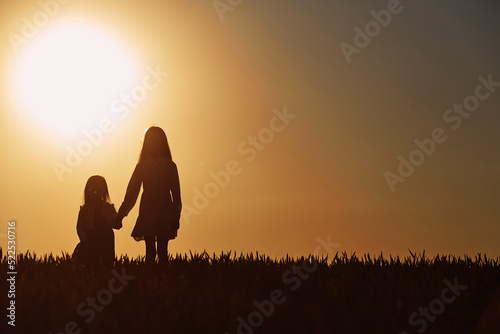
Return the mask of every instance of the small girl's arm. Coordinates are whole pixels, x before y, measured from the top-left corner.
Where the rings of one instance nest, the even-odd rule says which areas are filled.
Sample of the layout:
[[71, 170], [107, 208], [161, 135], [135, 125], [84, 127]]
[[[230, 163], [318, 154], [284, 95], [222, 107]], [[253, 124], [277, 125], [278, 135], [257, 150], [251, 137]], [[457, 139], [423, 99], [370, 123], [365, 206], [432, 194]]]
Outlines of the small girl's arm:
[[117, 212], [113, 204], [109, 203], [105, 203], [104, 212], [105, 220], [107, 225], [112, 228], [118, 229], [122, 227], [123, 226], [119, 226], [115, 225], [116, 222]]
[[88, 240], [84, 220], [84, 215], [82, 212], [82, 208], [81, 206], [79, 213], [77, 223], [77, 233], [79, 237], [81, 242], [84, 242]]

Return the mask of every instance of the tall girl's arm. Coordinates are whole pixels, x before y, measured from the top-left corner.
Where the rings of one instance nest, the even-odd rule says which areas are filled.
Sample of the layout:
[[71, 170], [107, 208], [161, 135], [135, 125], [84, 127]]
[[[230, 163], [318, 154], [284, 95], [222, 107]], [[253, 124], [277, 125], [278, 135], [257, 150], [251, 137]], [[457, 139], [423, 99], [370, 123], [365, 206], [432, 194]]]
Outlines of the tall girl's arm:
[[175, 208], [178, 208], [179, 215], [180, 214], [182, 207], [181, 197], [180, 192], [180, 184], [177, 166], [174, 164], [172, 190], [171, 188], [173, 203]]
[[123, 202], [118, 212], [118, 217], [121, 218], [127, 216], [130, 211], [134, 206], [137, 200], [140, 190], [142, 182], [142, 176], [141, 169], [139, 164], [137, 164], [128, 185], [125, 197]]

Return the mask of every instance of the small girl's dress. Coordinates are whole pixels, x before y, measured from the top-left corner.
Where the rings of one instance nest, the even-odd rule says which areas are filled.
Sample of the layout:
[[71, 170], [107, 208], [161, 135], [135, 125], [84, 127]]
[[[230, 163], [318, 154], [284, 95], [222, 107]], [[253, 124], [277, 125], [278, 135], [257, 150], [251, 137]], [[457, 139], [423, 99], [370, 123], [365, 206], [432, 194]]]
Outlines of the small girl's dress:
[[77, 224], [77, 232], [81, 241], [79, 245], [81, 256], [87, 264], [101, 264], [107, 266], [112, 266], [115, 258], [113, 224], [117, 214], [115, 207], [109, 203], [104, 203], [98, 207], [87, 205], [87, 204], [80, 207]]

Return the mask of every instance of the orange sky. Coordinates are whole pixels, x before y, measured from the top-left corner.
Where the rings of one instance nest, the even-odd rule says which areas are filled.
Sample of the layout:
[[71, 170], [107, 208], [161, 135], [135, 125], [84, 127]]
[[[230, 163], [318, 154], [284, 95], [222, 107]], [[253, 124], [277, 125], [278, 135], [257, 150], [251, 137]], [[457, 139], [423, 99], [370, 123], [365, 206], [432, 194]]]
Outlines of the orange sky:
[[[107, 179], [112, 201], [119, 207], [137, 159], [144, 130], [152, 124], [165, 129], [179, 170], [184, 208], [178, 237], [168, 245], [171, 252], [208, 251], [263, 252], [273, 256], [310, 254], [317, 247], [319, 238], [340, 244], [338, 250], [406, 255], [408, 250], [427, 253], [500, 255], [500, 212], [498, 198], [500, 88], [483, 81], [500, 82], [498, 4], [486, 1], [414, 2], [367, 4], [358, 1], [324, 2], [283, 1], [269, 2], [242, 1], [240, 5], [218, 14], [212, 1], [163, 2], [73, 1], [63, 4], [53, 0], [14, 5], [6, 0], [0, 2], [0, 75], [0, 142], [3, 158], [0, 164], [0, 222], [17, 221], [17, 249], [40, 253], [72, 251], [78, 241], [75, 222], [87, 178], [98, 173]], [[437, 127], [445, 138], [403, 182], [395, 183], [393, 192], [386, 178], [387, 171], [398, 174], [399, 157], [419, 159], [415, 141], [430, 138]], [[139, 210], [136, 206], [115, 234], [117, 254], [144, 255], [144, 245], [129, 237]], [[68, 31], [76, 21], [84, 33], [72, 47], [59, 46], [53, 37]], [[368, 23], [390, 11], [392, 18], [369, 37], [355, 37], [357, 27], [363, 30]], [[124, 94], [130, 94], [148, 78], [150, 88], [132, 108], [122, 101], [110, 106]], [[35, 21], [43, 23], [29, 39], [22, 36], [31, 30], [24, 25]], [[476, 111], [460, 113], [447, 110], [465, 102]], [[343, 42], [358, 50], [346, 57], [339, 45]], [[85, 150], [85, 156], [68, 158], [69, 151]], [[13, 44], [13, 36], [25, 38], [21, 44]], [[4, 232], [0, 231], [1, 247], [6, 245]], [[167, 75], [151, 76], [152, 69]], [[62, 58], [50, 66], [44, 62]], [[34, 59], [29, 67], [23, 59]], [[65, 52], [72, 57], [66, 64]], [[69, 169], [54, 171], [64, 165]]]

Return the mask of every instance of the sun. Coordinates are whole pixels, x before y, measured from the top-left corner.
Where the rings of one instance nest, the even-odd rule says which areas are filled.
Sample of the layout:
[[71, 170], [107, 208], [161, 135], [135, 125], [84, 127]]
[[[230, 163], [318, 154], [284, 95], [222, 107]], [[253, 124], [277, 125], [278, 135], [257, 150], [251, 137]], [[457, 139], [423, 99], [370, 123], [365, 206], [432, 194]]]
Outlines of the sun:
[[34, 121], [46, 130], [56, 134], [70, 136], [78, 135], [87, 128], [96, 126], [100, 120], [110, 115], [112, 101], [131, 89], [139, 80], [139, 67], [137, 59], [131, 49], [122, 39], [108, 30], [90, 22], [73, 20], [51, 25], [39, 33], [28, 45], [16, 61], [11, 80], [12, 94], [16, 104], [21, 111], [25, 112], [28, 119]]

